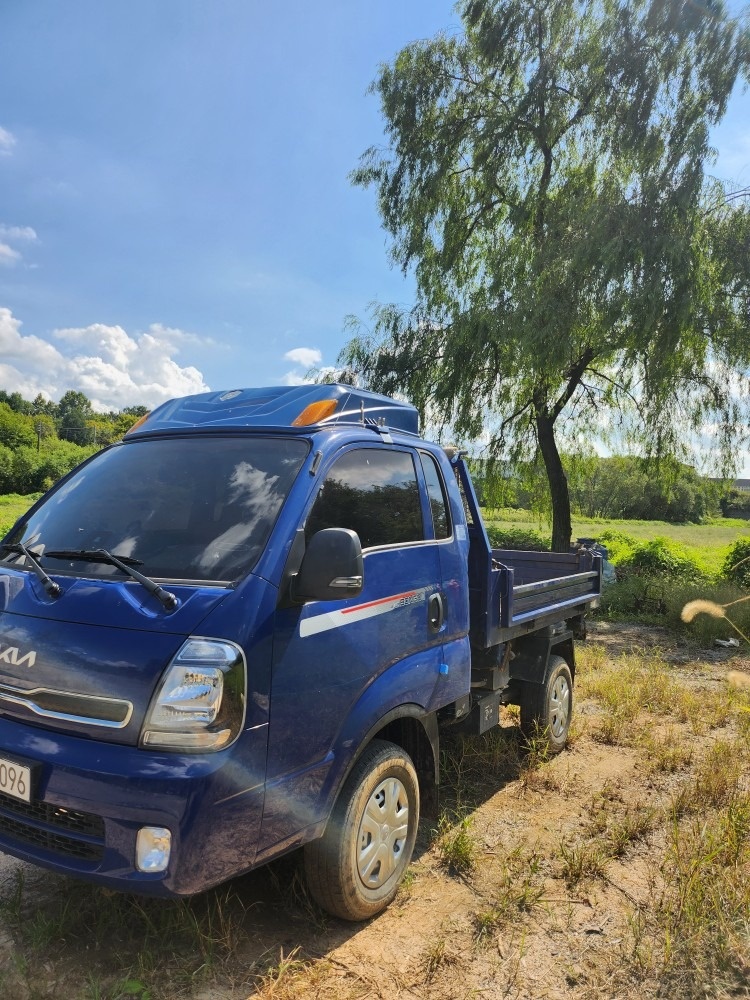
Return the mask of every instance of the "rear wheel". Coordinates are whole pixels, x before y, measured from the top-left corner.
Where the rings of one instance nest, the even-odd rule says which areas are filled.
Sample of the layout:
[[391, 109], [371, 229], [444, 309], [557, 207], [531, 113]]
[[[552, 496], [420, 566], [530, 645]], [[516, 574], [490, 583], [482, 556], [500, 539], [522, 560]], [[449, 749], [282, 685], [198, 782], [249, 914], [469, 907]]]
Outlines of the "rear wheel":
[[566, 661], [560, 656], [550, 656], [547, 681], [543, 685], [525, 683], [521, 703], [521, 726], [525, 735], [545, 739], [549, 752], [557, 753], [564, 749], [567, 742], [573, 707], [573, 682], [570, 669]]
[[393, 899], [411, 858], [415, 842], [419, 817], [419, 792], [417, 776], [411, 759], [399, 746], [388, 742], [376, 740], [367, 747], [349, 775], [339, 796], [322, 838], [305, 846], [304, 856], [306, 879], [312, 896], [327, 911], [343, 919], [354, 921], [367, 919], [382, 911]]

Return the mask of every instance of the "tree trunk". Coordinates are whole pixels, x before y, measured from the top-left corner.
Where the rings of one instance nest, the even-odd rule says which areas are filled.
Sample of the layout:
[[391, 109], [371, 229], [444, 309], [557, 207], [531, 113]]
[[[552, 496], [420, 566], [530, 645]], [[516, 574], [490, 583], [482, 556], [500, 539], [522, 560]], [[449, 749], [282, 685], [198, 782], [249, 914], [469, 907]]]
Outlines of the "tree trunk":
[[548, 479], [552, 504], [552, 550], [556, 552], [568, 552], [572, 533], [570, 497], [567, 478], [564, 471], [554, 434], [554, 420], [545, 411], [535, 407], [535, 418], [538, 441]]

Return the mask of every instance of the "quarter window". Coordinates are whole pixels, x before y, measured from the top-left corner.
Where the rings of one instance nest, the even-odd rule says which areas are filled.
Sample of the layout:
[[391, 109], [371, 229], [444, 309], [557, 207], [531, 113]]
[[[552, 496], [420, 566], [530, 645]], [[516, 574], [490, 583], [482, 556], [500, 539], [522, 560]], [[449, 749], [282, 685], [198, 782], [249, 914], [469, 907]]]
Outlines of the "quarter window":
[[449, 537], [451, 529], [446, 498], [442, 478], [435, 460], [432, 456], [426, 453], [420, 452], [420, 457], [425, 478], [431, 511], [435, 538], [440, 539]]
[[306, 523], [306, 538], [323, 528], [336, 527], [348, 528], [357, 532], [363, 548], [423, 540], [424, 534], [418, 485], [412, 456], [405, 452], [367, 448], [349, 451], [336, 462], [324, 481]]

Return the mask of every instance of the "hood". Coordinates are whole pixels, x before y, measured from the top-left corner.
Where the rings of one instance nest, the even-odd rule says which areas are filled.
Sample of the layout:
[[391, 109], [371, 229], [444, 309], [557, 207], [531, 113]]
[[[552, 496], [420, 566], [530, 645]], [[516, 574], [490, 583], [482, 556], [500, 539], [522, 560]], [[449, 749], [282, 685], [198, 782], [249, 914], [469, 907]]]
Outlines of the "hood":
[[54, 580], [62, 586], [62, 594], [55, 599], [46, 593], [41, 583], [33, 574], [3, 565], [0, 571], [0, 630], [3, 614], [10, 613], [48, 620], [183, 635], [190, 634], [201, 620], [232, 592], [231, 588], [194, 585], [164, 585], [179, 600], [176, 610], [169, 612], [137, 581], [120, 578], [92, 578], [55, 575]]
[[4, 568], [0, 575], [0, 715], [63, 732], [136, 746], [145, 714], [163, 671], [189, 634], [195, 634], [202, 620], [232, 592], [225, 589], [187, 586], [170, 587], [179, 599], [179, 608], [170, 614], [136, 582], [63, 578], [64, 593], [53, 600], [31, 574]]

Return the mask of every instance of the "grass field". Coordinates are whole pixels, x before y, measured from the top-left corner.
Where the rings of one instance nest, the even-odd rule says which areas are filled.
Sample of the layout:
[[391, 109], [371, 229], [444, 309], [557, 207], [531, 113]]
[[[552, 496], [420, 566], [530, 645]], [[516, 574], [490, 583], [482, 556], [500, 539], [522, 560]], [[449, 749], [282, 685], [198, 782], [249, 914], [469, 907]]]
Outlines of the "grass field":
[[[648, 541], [658, 537], [664, 537], [682, 544], [699, 558], [710, 572], [718, 572], [731, 544], [741, 537], [750, 536], [750, 520], [716, 518], [702, 525], [684, 524], [671, 524], [661, 521], [601, 519], [587, 520], [573, 516], [573, 538], [584, 537], [597, 537], [609, 528], [626, 533], [639, 541]], [[549, 526], [531, 516], [530, 512], [513, 509], [487, 509], [482, 512], [486, 522], [504, 527], [536, 531], [548, 538], [550, 534]]]
[[15, 494], [0, 495], [0, 538], [5, 534], [15, 522], [19, 516], [25, 512], [32, 504], [37, 499], [40, 494], [35, 494], [28, 496], [22, 496]]

